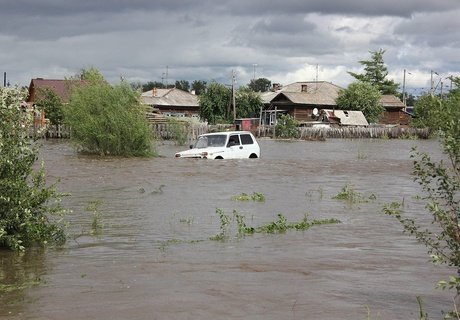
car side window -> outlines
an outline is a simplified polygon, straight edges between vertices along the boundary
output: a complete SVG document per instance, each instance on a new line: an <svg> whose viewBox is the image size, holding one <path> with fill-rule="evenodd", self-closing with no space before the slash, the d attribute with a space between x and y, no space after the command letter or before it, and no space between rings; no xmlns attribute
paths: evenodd
<svg viewBox="0 0 460 320"><path fill-rule="evenodd" d="M240 145L240 143L239 136L237 135L231 135L228 142L227 147L235 146L236 145Z"/></svg>
<svg viewBox="0 0 460 320"><path fill-rule="evenodd" d="M247 134L241 134L240 137L241 137L241 141L243 145L253 144L254 143L252 138L251 135Z"/></svg>

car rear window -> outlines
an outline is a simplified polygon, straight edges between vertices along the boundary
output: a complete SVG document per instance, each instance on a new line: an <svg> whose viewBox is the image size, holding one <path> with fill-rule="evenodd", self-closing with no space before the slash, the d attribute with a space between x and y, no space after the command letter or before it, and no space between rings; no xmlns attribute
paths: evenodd
<svg viewBox="0 0 460 320"><path fill-rule="evenodd" d="M252 138L251 135L247 134L241 134L240 137L241 137L241 141L243 145L253 144L254 143Z"/></svg>

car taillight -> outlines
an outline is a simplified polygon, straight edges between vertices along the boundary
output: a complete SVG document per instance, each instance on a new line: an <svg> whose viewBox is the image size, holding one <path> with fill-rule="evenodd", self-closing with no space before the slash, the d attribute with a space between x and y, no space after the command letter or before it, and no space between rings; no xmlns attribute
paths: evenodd
<svg viewBox="0 0 460 320"><path fill-rule="evenodd" d="M176 152L175 157L180 157L181 156L178 152L177 154Z"/></svg>

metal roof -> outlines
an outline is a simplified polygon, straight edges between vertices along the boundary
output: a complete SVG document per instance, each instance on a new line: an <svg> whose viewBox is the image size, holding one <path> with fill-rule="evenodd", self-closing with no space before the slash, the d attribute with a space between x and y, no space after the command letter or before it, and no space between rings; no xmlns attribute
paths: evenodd
<svg viewBox="0 0 460 320"><path fill-rule="evenodd" d="M144 104L155 106L176 106L199 107L198 99L197 96L183 90L175 88L168 89L155 89L142 93L141 98Z"/></svg>

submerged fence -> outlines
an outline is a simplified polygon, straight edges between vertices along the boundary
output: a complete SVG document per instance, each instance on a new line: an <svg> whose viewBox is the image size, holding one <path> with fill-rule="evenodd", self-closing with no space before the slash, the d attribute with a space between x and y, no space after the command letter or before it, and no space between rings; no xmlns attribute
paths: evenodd
<svg viewBox="0 0 460 320"><path fill-rule="evenodd" d="M428 139L433 131L428 128L394 127L321 127L317 128L313 127L303 127L299 129L299 139L306 140L325 140L329 138L366 138L389 139L409 139L413 138L424 139ZM169 140L181 140L184 142L196 140L199 135L210 132L230 130L232 126L210 126L204 123L192 123L179 121L175 122L158 122L150 123L151 129L154 136L160 139ZM29 128L29 134L31 137L44 138L62 138L66 139L71 137L71 128L67 125L51 125L47 125L33 126ZM273 131L275 126L260 126L255 133L258 137L268 137L277 138Z"/></svg>

